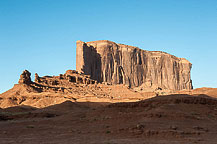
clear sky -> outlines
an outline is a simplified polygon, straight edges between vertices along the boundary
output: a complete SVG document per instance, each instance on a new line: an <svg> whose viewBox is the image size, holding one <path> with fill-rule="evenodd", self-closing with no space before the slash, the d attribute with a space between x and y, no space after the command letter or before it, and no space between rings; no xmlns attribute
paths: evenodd
<svg viewBox="0 0 217 144"><path fill-rule="evenodd" d="M0 93L12 88L18 81L20 75L25 68L32 73L34 79L34 73L37 72L39 76L50 75L58 75L69 69L75 69L76 63L76 40L86 41L103 40L109 40L120 43L136 46L146 50L154 50L164 51L179 57L183 57L189 60L193 64L192 71L192 78L194 87L217 87L217 0L0 0Z"/></svg>

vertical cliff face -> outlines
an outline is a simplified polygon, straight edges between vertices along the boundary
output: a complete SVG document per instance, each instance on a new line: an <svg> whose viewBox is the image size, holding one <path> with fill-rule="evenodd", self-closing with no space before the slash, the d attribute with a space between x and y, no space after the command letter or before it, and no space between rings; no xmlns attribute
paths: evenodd
<svg viewBox="0 0 217 144"><path fill-rule="evenodd" d="M155 88L175 90L192 89L192 82L190 76L190 72L192 64L184 58L179 58L164 52L156 51L150 51L142 50L136 47L121 44L117 44L113 42L105 40L101 40L99 41L87 42L77 41L76 67L77 71L91 76L91 78L96 80L99 82L107 82L113 84L123 84L127 85L131 87L137 87L142 85L148 88Z"/></svg>

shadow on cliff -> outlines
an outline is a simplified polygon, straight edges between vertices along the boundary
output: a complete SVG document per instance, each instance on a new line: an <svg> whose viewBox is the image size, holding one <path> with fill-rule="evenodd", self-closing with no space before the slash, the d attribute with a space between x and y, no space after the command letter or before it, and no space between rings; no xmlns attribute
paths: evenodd
<svg viewBox="0 0 217 144"><path fill-rule="evenodd" d="M101 63L102 63L100 54L96 52L98 51L92 46L87 46L87 44L85 44L84 46L83 55L84 53L83 59L84 57L84 63L85 63L82 70L84 73L85 74L89 75L92 77L90 78L98 81L96 82L102 82L101 69Z"/></svg>

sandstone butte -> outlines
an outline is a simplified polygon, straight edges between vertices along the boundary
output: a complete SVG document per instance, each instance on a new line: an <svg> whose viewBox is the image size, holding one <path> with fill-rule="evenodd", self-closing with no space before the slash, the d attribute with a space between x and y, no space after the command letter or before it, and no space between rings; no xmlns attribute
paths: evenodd
<svg viewBox="0 0 217 144"><path fill-rule="evenodd" d="M37 107L44 107L60 103L69 100L75 102L84 102L88 101L95 102L125 102L138 101L160 95L165 95L177 93L188 93L186 94L192 93L192 82L190 76L190 72L192 64L184 58L179 58L164 52L142 50L136 47L120 44L105 40L98 41L88 42L77 41L76 66L76 70L67 70L65 73L58 76L44 76L40 77L36 72L34 81L31 80L31 74L27 69L20 75L19 84L15 84L13 88L0 95L0 108L2 108L19 105L27 105Z"/></svg>
<svg viewBox="0 0 217 144"><path fill-rule="evenodd" d="M123 84L128 86L131 88L138 87L142 87L143 89L166 90L189 90L193 88L192 86L191 73L190 75L192 65L189 61L184 58L179 58L164 52L158 51L149 51L140 49L137 47L122 44L118 44L114 42L106 40L95 41L87 42L77 41L76 58L76 70L80 73L84 73L100 83L103 82L110 84Z"/></svg>

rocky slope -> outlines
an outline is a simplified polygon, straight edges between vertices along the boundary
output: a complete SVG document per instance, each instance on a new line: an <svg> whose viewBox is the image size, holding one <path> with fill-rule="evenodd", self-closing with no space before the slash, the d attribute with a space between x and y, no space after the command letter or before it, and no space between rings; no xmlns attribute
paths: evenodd
<svg viewBox="0 0 217 144"><path fill-rule="evenodd" d="M46 76L40 77L36 72L34 81L31 80L31 74L29 71L25 70L20 76L18 83L19 84L15 84L13 88L1 94L0 95L0 108L4 108L21 105L25 105L34 107L41 108L61 103L65 101L78 102L119 102L126 101L124 102L136 101L146 99L157 95L155 92L144 92L136 93L133 89L129 89L123 85L110 85L100 84L93 80L88 75L80 74L74 70L66 70L65 74L61 74L58 76Z"/></svg>
<svg viewBox="0 0 217 144"><path fill-rule="evenodd" d="M183 58L179 58L164 52L156 51L150 51L142 50L137 47L127 45L119 44L110 41L104 40L88 42L77 41L76 64L76 70L79 72L90 75L92 79L94 79L100 82L107 82L111 84L122 84L126 85L130 87L136 87L140 86L144 88L153 89L164 89L175 90L192 89L192 83L190 75L190 72L192 64L187 60Z"/></svg>

